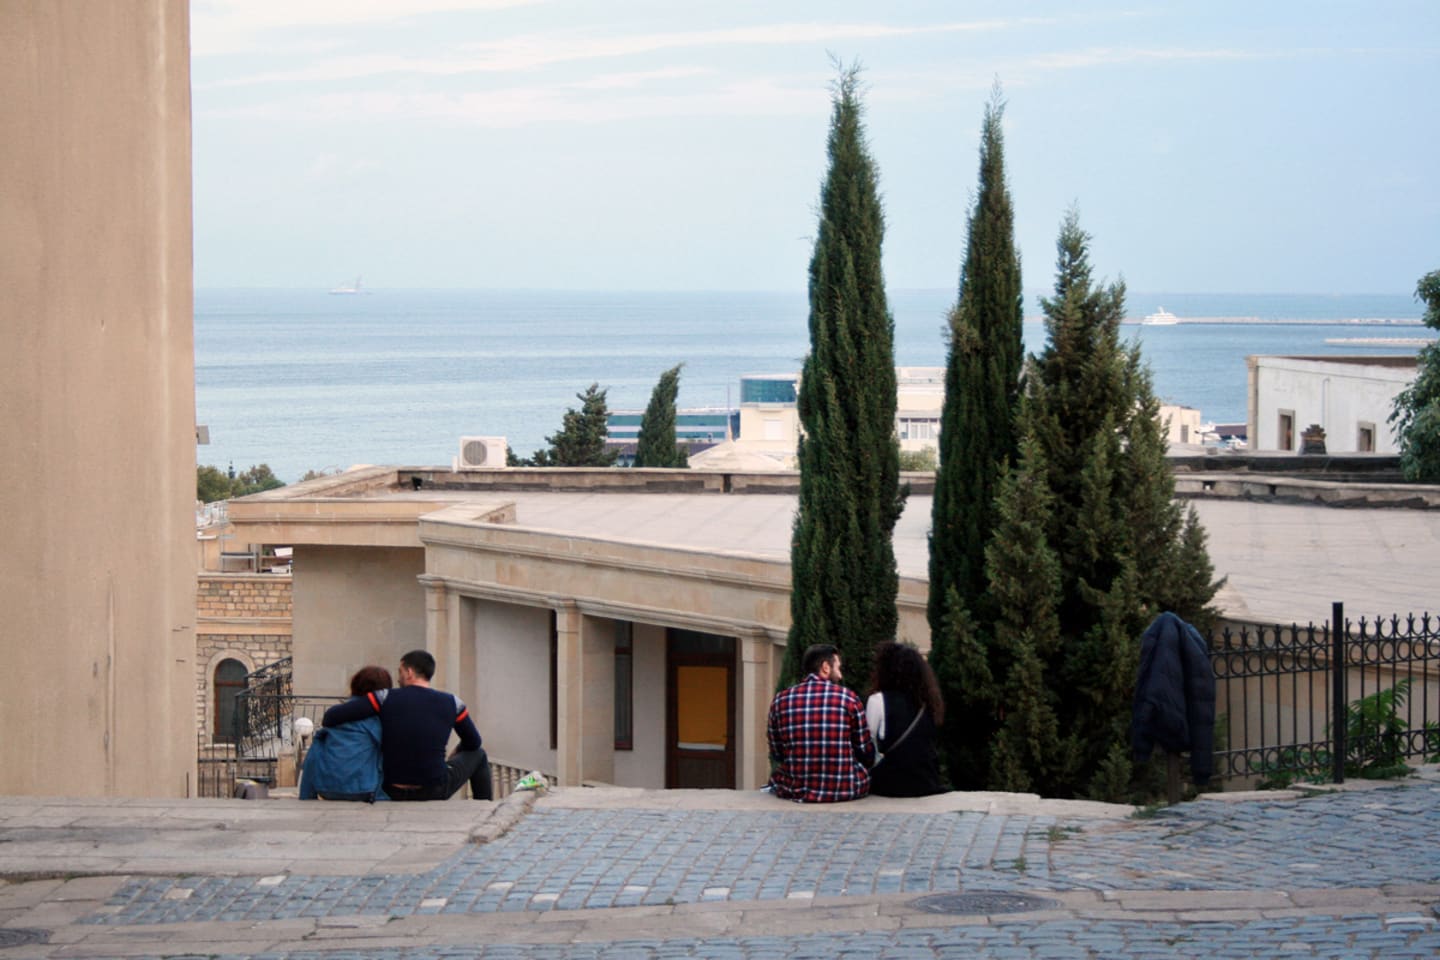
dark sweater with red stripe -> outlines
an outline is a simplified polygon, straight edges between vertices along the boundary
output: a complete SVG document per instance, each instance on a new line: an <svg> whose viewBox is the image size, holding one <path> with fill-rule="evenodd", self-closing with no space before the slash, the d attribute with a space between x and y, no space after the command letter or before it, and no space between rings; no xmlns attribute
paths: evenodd
<svg viewBox="0 0 1440 960"><path fill-rule="evenodd" d="M386 784L400 784L426 787L445 781L447 776L445 749L452 729L459 735L461 750L473 750L481 747L481 738L463 702L452 694L422 686L406 686L355 697L326 711L322 722L327 728L379 714L382 727L382 751Z"/></svg>

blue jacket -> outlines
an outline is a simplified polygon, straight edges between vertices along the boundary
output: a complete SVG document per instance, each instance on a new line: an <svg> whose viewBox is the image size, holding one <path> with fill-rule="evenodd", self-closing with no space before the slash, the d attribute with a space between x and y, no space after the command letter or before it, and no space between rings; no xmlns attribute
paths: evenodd
<svg viewBox="0 0 1440 960"><path fill-rule="evenodd" d="M388 799L382 788L383 774L381 747L381 727L379 718L374 716L332 727L322 727L315 731L314 739L305 758L299 789L300 800L310 800L319 797L332 801L341 800L371 802Z"/></svg>

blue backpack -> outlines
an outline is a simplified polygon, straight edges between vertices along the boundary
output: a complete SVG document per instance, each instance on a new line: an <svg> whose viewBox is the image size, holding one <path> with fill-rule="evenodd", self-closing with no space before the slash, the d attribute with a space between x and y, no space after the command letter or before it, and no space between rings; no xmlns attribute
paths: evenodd
<svg viewBox="0 0 1440 960"><path fill-rule="evenodd" d="M358 801L371 802L388 799L383 790L383 766L381 754L381 725L377 716L362 720L317 730L304 762L299 791L300 800L310 800L318 797L332 801Z"/></svg>

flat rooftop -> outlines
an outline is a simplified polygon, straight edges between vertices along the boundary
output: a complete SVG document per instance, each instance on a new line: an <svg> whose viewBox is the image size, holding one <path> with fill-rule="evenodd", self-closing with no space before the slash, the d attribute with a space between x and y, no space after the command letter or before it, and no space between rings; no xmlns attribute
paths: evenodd
<svg viewBox="0 0 1440 960"><path fill-rule="evenodd" d="M1252 496L1248 488L1238 497L1198 496L1190 501L1207 532L1216 576L1226 581L1216 599L1226 617L1268 623L1318 623L1330 617L1332 601L1344 602L1348 619L1440 611L1440 588L1434 571L1440 559L1440 510L1355 505L1354 491L1395 489L1295 480L1323 496L1349 496L1344 507ZM506 526L592 539L788 562L797 498L793 492L644 492L634 490L658 476L680 474L697 491L700 471L594 471L555 475L562 489L448 488L395 482L406 473L392 468L368 468L359 484L342 482L348 474L259 494L243 502L258 505L258 501L323 509L325 503L364 501L376 507L388 502L418 511L463 502L513 506L513 521ZM933 497L912 493L892 539L901 576L921 580L928 577L928 541ZM600 478L605 488L566 490L587 473ZM1273 490L1262 478L1247 478L1244 484ZM629 473L629 489L611 484ZM1203 480L1206 491L1218 485L1214 479Z"/></svg>

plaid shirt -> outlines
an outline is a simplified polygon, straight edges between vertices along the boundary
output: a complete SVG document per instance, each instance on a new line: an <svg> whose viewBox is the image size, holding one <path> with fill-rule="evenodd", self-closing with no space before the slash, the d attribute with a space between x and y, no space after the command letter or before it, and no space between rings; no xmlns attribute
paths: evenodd
<svg viewBox="0 0 1440 960"><path fill-rule="evenodd" d="M767 730L770 756L776 766L769 785L777 796L804 802L831 802L858 799L868 794L870 781L867 767L876 757L862 702L854 692L840 684L827 681L812 673L806 679L776 695L770 707Z"/></svg>

